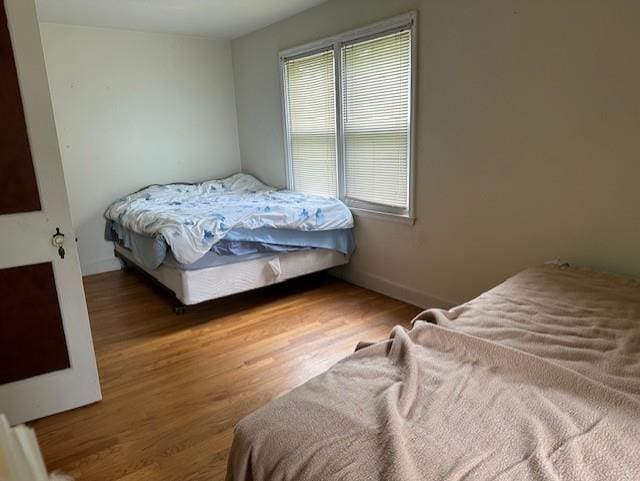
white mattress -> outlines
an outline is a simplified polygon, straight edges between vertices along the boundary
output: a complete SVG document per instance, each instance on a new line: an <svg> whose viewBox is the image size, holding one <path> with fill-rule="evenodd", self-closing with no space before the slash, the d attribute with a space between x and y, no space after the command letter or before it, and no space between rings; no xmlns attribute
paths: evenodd
<svg viewBox="0 0 640 481"><path fill-rule="evenodd" d="M146 272L172 291L183 304L190 305L278 283L293 278L348 263L349 257L334 250L320 249L313 249L270 255L231 264L196 270L181 270L164 265L152 271L139 265L130 251L116 244L115 249L120 255Z"/></svg>

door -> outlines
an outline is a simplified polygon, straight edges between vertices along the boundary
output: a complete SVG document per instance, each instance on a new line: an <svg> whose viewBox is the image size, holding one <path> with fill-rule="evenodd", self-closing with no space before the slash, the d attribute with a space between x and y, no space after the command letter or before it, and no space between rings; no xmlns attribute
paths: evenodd
<svg viewBox="0 0 640 481"><path fill-rule="evenodd" d="M0 412L4 412L14 424L56 413L100 400L101 396L85 300L55 128L34 0L0 0ZM57 227L65 236L63 257L51 241Z"/></svg>

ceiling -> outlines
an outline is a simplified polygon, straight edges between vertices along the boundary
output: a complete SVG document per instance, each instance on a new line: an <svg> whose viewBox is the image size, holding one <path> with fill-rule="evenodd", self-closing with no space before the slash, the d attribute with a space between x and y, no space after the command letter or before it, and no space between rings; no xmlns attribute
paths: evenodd
<svg viewBox="0 0 640 481"><path fill-rule="evenodd" d="M158 32L162 32L223 38L234 38L259 29L326 1L327 0L37 0L39 21L46 22Z"/></svg>

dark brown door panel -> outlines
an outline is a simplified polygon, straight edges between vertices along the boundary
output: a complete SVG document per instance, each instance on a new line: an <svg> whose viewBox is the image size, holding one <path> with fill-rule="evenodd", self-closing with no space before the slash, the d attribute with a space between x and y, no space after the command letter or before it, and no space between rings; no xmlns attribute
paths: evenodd
<svg viewBox="0 0 640 481"><path fill-rule="evenodd" d="M39 211L41 207L26 125L16 68L4 5L4 0L0 0L0 215L21 212Z"/></svg>
<svg viewBox="0 0 640 481"><path fill-rule="evenodd" d="M69 359L52 264L44 263L0 270L0 293L3 301L0 310L0 384L3 384L70 367Z"/></svg>

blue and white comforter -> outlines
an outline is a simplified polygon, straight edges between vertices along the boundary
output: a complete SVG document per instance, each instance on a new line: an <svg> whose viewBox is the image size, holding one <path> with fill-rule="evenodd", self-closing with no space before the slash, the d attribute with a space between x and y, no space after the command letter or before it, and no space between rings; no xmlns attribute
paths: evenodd
<svg viewBox="0 0 640 481"><path fill-rule="evenodd" d="M190 264L202 257L233 228L256 229L264 227L305 231L317 231L352 228L353 218L348 208L337 199L288 191L278 191L261 183L252 176L245 174L236 174L228 178L195 184L153 185L118 200L111 205L104 214L107 218L136 233L152 237L163 236L179 263Z"/></svg>

